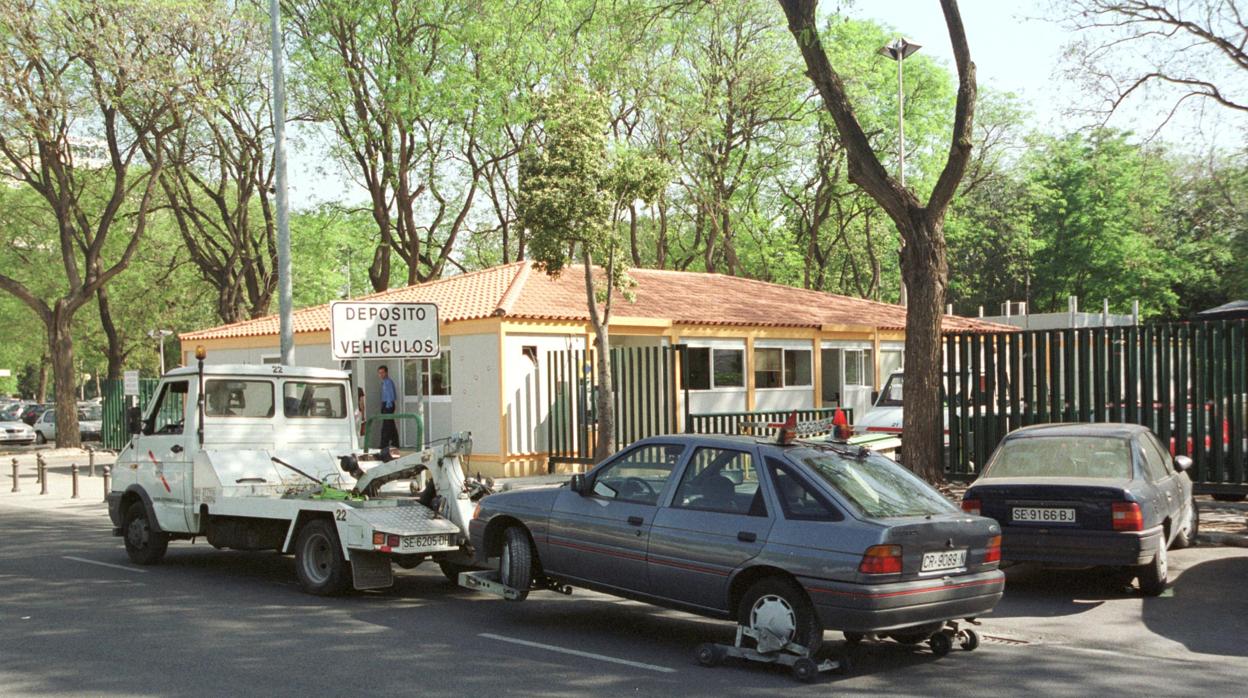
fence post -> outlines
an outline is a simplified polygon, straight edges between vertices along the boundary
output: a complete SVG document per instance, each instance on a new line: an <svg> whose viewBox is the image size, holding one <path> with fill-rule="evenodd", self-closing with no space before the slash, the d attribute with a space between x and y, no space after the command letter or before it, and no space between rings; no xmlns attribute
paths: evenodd
<svg viewBox="0 0 1248 698"><path fill-rule="evenodd" d="M11 492L15 493L20 492L20 487L18 471L19 468L18 459L15 457L11 459L12 477L12 485Z"/></svg>
<svg viewBox="0 0 1248 698"><path fill-rule="evenodd" d="M89 477L94 478L96 473L95 464L95 450L93 446L88 446L87 451L88 451L89 467Z"/></svg>
<svg viewBox="0 0 1248 698"><path fill-rule="evenodd" d="M104 495L104 501L107 502L110 489L110 482L111 470L110 466L106 465L103 468L102 476Z"/></svg>
<svg viewBox="0 0 1248 698"><path fill-rule="evenodd" d="M72 490L71 499L79 499L79 484L78 480L79 470L77 463L71 463L71 467L70 471L71 475L71 482Z"/></svg>
<svg viewBox="0 0 1248 698"><path fill-rule="evenodd" d="M40 485L40 495L44 495L48 494L47 481L46 464L40 456L37 463L37 472Z"/></svg>

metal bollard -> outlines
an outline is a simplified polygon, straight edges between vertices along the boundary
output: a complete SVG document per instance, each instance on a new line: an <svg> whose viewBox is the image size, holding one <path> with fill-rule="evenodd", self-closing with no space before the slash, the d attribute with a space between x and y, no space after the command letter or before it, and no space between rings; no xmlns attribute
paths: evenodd
<svg viewBox="0 0 1248 698"><path fill-rule="evenodd" d="M72 463L70 468L72 489L71 499L75 499L79 498L79 483L78 481L79 469L76 463Z"/></svg>
<svg viewBox="0 0 1248 698"><path fill-rule="evenodd" d="M44 495L48 494L46 464L41 459L38 463L38 476L40 484L40 495Z"/></svg>
<svg viewBox="0 0 1248 698"><path fill-rule="evenodd" d="M105 465L103 468L103 479L104 501L107 502L110 489L110 480L111 470L110 466Z"/></svg>
<svg viewBox="0 0 1248 698"><path fill-rule="evenodd" d="M87 447L89 462L89 477L94 478L96 473L95 464L95 450L93 446Z"/></svg>
<svg viewBox="0 0 1248 698"><path fill-rule="evenodd" d="M11 492L15 493L20 492L20 485L18 471L19 466L17 458L11 458L12 478L12 487Z"/></svg>

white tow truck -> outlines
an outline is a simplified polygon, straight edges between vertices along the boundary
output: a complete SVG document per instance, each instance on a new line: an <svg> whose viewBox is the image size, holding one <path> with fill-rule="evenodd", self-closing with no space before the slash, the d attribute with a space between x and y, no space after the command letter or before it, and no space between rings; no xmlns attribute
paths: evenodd
<svg viewBox="0 0 1248 698"><path fill-rule="evenodd" d="M358 450L349 374L343 371L275 365L205 365L200 351L198 366L175 369L163 377L144 415L133 409L126 424L132 437L117 458L108 503L114 534L123 537L127 553L134 563L149 565L161 561L171 540L205 539L212 547L242 550L272 550L295 555L297 576L305 592L327 596L354 589L384 588L393 584L393 563L407 569L431 558L453 582L471 563L467 525L477 500L489 493L486 483L465 477L461 461L471 450L470 434L460 433L435 446L390 459L388 453L369 455Z"/></svg>

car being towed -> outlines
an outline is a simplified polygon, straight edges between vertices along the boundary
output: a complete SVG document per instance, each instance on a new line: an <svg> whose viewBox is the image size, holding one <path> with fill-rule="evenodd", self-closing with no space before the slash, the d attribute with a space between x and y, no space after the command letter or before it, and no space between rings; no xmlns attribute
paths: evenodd
<svg viewBox="0 0 1248 698"><path fill-rule="evenodd" d="M530 589L570 584L713 617L726 618L816 651L826 629L887 635L909 642L921 642L939 631L945 622L989 613L1001 597L1005 580L998 568L1000 528L994 521L963 513L931 487L894 462L868 450L839 443L801 442L784 445L748 437L676 435L642 440L565 485L504 492L483 499L469 527L479 564L497 561L500 581L524 598Z"/></svg>
<svg viewBox="0 0 1248 698"><path fill-rule="evenodd" d="M1173 457L1148 428L1130 424L1103 423L1042 425L1015 430L1000 443L982 474L964 494L963 510L997 519L1003 529L1003 555L1006 561L1082 567L1105 566L1116 569L1115 579L1126 585L1137 577L1144 595L1159 595L1168 583L1168 548L1190 546L1198 530L1198 512L1192 497L1192 484L1186 473L1192 462L1184 456Z"/></svg>

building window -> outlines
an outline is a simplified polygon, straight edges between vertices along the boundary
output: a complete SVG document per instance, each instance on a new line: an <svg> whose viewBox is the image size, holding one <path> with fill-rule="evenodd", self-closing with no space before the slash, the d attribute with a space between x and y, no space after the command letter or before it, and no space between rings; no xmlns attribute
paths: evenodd
<svg viewBox="0 0 1248 698"><path fill-rule="evenodd" d="M713 373L714 387L718 388L725 387L735 387L739 388L745 386L744 373L744 351L739 349L721 349L717 348L712 350L713 362Z"/></svg>
<svg viewBox="0 0 1248 698"><path fill-rule="evenodd" d="M812 374L811 351L806 349L759 348L755 350L755 387L760 389L773 388L812 386Z"/></svg>
<svg viewBox="0 0 1248 698"><path fill-rule="evenodd" d="M413 397L417 396L418 380L420 380L419 393L423 396L451 396L451 367L449 351L444 351L436 358L428 359L428 373L422 370L423 359L409 359L404 362L404 391L406 397Z"/></svg>
<svg viewBox="0 0 1248 698"><path fill-rule="evenodd" d="M874 387L874 366L871 349L849 350L844 351L845 371L844 385L869 386Z"/></svg>
<svg viewBox="0 0 1248 698"><path fill-rule="evenodd" d="M783 349L764 348L755 350L755 388L776 388L783 387Z"/></svg>
<svg viewBox="0 0 1248 698"><path fill-rule="evenodd" d="M785 366L785 386L812 386L811 350L785 350L784 354Z"/></svg>

